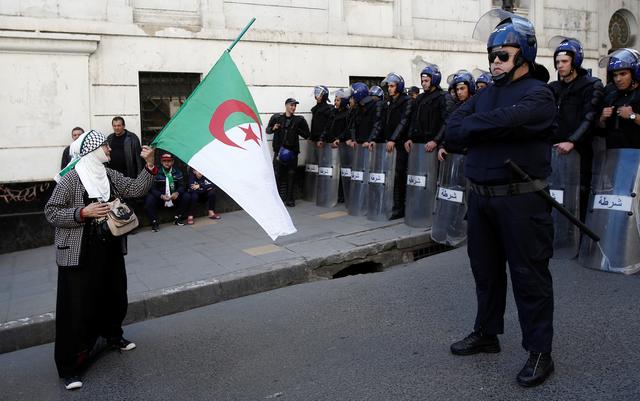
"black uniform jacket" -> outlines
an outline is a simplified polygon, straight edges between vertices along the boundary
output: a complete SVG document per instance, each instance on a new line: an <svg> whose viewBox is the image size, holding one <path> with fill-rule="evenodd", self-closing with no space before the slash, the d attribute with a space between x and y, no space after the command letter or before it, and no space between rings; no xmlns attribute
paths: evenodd
<svg viewBox="0 0 640 401"><path fill-rule="evenodd" d="M434 139L442 127L447 115L444 92L440 88L436 88L433 92L425 93L420 94L415 101L413 117L411 127L409 133L409 138L414 142L425 143Z"/></svg>
<svg viewBox="0 0 640 401"><path fill-rule="evenodd" d="M591 146L590 138L594 127L597 123L601 111L604 88L600 79L589 76L585 70L579 68L578 75L572 82L556 81L549 84L554 93L558 111L557 116L557 126L551 142L556 143L568 141L576 144L576 149L580 151L581 145Z"/></svg>
<svg viewBox="0 0 640 401"><path fill-rule="evenodd" d="M305 139L309 138L309 127L306 121L302 116L294 115L287 117L285 113L275 113L270 119L266 129L266 134L273 134L272 146L275 155L277 155L281 146L298 153L300 152L299 139L299 135ZM273 130L276 123L281 124L278 130Z"/></svg>
<svg viewBox="0 0 640 401"><path fill-rule="evenodd" d="M329 127L325 134L320 137L321 140L327 142L332 142L338 139L342 140L343 138L347 137L348 133L348 118L349 114L348 110L344 108L340 109L334 108L332 112L331 118L329 123Z"/></svg>
<svg viewBox="0 0 640 401"><path fill-rule="evenodd" d="M605 123L605 128L600 131L606 138L606 144L608 149L619 148L640 148L640 127L635 121L618 116L614 110L613 116L607 119ZM634 112L640 114L640 86L634 90L626 91L618 91L614 84L610 84L605 88L604 107L610 107L631 106Z"/></svg>
<svg viewBox="0 0 640 401"><path fill-rule="evenodd" d="M322 136L326 135L326 131L328 130L332 115L334 107L329 104L325 102L317 104L311 108L312 118L311 123L310 134L309 139L313 141L317 141L321 139Z"/></svg>
<svg viewBox="0 0 640 401"><path fill-rule="evenodd" d="M381 132L384 121L384 102L371 96L367 96L359 104L354 113L352 123L352 139L359 143L369 142L375 140Z"/></svg>
<svg viewBox="0 0 640 401"><path fill-rule="evenodd" d="M376 136L376 142L383 142L390 141L402 143L408 139L408 134L412 117L413 103L412 99L405 93L401 93L396 99L393 99L389 102L386 114L386 120L382 136Z"/></svg>
<svg viewBox="0 0 640 401"><path fill-rule="evenodd" d="M551 171L550 160L551 145L550 140L555 128L555 115L556 109L553 93L546 83L526 75L506 85L491 85L472 97L451 114L446 124L445 140L456 146L468 147L468 152L465 162L465 174L472 182L490 185L521 181L521 179L514 177L504 163L507 159L511 159L533 178L547 178Z"/></svg>

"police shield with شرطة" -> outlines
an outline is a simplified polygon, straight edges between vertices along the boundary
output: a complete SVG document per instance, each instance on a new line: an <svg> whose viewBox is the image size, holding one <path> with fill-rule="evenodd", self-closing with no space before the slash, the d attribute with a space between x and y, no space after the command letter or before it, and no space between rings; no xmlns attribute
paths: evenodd
<svg viewBox="0 0 640 401"><path fill-rule="evenodd" d="M445 161L441 163L440 168L435 204L433 222L431 233L431 238L436 242L452 246L457 246L463 244L466 240L467 223L465 217L467 209L467 188L466 179L464 175L464 164L465 156L462 154L451 153L446 156Z"/></svg>
<svg viewBox="0 0 640 401"><path fill-rule="evenodd" d="M340 179L340 156L339 149L334 147L329 143L325 143L322 147L318 149L318 172L317 176L316 205L323 207L333 207L337 205Z"/></svg>
<svg viewBox="0 0 640 401"><path fill-rule="evenodd" d="M438 165L436 152L426 152L424 143L414 143L411 149L408 162L405 213L405 224L414 227L429 229L432 226L434 205L437 186L437 179Z"/></svg>
<svg viewBox="0 0 640 401"><path fill-rule="evenodd" d="M349 215L356 216L365 216L367 212L367 207L368 191L370 167L370 153L368 148L359 145L353 150L354 154L351 172L350 188L349 192L348 211Z"/></svg>
<svg viewBox="0 0 640 401"><path fill-rule="evenodd" d="M306 148L305 149L305 167L304 178L303 197L305 201L315 202L317 185L318 167L318 150L314 142L309 140L310 141L305 141Z"/></svg>
<svg viewBox="0 0 640 401"><path fill-rule="evenodd" d="M340 161L340 176L343 192L345 205L349 204L352 167L352 162L354 153L353 149L344 143L341 142L339 145Z"/></svg>
<svg viewBox="0 0 640 401"><path fill-rule="evenodd" d="M574 151L567 154L560 154L555 148L552 152L551 166L552 164L552 173L548 180L550 195L568 211L576 217L580 217L580 155ZM554 209L552 215L554 222L554 258L559 259L573 259L578 253L580 238L580 229L560 213Z"/></svg>
<svg viewBox="0 0 640 401"><path fill-rule="evenodd" d="M389 153L384 145L378 143L372 154L372 164L370 169L369 178L367 209L367 219L374 221L385 221L390 219L392 213L394 201L393 197L396 159L396 149Z"/></svg>
<svg viewBox="0 0 640 401"><path fill-rule="evenodd" d="M589 200L589 207L586 217L586 225L601 237L599 244L585 235L582 239L579 256L579 263L585 267L612 272L631 274L640 272L640 220L638 198L637 194L640 189L640 149L611 149L606 152L606 160L598 181L592 189L592 195Z"/></svg>

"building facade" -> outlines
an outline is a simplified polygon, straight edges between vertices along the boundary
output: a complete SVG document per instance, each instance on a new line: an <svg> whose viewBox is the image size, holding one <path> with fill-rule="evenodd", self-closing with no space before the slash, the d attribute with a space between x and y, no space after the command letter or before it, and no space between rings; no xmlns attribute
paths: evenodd
<svg viewBox="0 0 640 401"><path fill-rule="evenodd" d="M471 38L476 20L489 9L502 6L502 1L490 0L96 0L11 0L0 2L0 82L3 89L0 104L5 131L0 138L0 215L22 211L28 199L40 198L59 169L62 150L70 143L70 131L75 125L110 133L112 116L124 116L129 130L139 134L147 144L176 110L252 16L258 20L231 54L251 90L264 123L272 113L282 111L284 98L295 97L302 101L297 110L306 116L314 103L312 87L321 83L333 90L358 79L378 80L393 70L404 76L408 85L419 84L419 72L427 61L439 65L445 76L459 69L488 69L485 45ZM515 0L516 11L534 21L539 41L539 60L553 72L552 51L545 46L554 35L573 36L584 42L586 67L602 77L596 61L613 47L635 47L638 28L636 17L640 11L640 0L573 0Z"/></svg>

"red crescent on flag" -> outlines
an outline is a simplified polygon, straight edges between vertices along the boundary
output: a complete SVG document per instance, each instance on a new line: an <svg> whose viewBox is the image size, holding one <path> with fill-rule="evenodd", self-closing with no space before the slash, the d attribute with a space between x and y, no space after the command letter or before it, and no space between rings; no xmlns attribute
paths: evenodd
<svg viewBox="0 0 640 401"><path fill-rule="evenodd" d="M209 130L214 137L226 145L243 149L245 149L234 142L226 135L224 127L225 122L229 115L237 112L246 114L248 116L260 125L259 120L252 108L245 103L235 99L229 99L219 105L212 115L209 125Z"/></svg>

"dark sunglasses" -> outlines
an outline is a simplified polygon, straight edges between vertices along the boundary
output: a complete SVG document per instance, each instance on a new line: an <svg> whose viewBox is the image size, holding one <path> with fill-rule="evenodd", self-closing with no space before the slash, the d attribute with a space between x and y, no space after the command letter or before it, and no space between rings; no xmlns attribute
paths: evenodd
<svg viewBox="0 0 640 401"><path fill-rule="evenodd" d="M507 51L501 50L498 51L494 51L490 53L489 53L488 57L489 63L493 63L496 57L502 62L506 62L510 59L510 55Z"/></svg>

